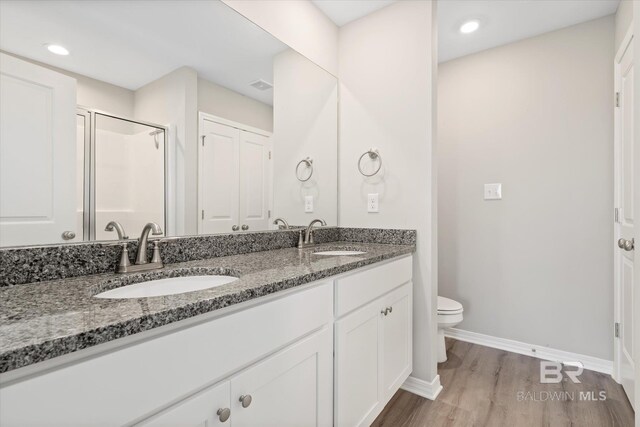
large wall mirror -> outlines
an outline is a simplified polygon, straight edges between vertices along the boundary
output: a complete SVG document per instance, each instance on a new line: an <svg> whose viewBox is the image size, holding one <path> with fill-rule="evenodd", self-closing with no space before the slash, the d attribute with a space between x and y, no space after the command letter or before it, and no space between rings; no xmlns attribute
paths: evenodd
<svg viewBox="0 0 640 427"><path fill-rule="evenodd" d="M219 1L133 1L1 1L0 7L0 246L38 245L138 237L144 224L156 221L167 236L275 230L274 219L281 216L292 225L304 225L317 216L337 226L337 79ZM113 221L121 224L124 231L107 225Z"/></svg>

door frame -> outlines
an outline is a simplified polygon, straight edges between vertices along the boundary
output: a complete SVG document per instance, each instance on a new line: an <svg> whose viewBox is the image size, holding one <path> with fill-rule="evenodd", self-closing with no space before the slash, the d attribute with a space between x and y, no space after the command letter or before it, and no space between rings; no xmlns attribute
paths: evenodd
<svg viewBox="0 0 640 427"><path fill-rule="evenodd" d="M198 159L197 204L197 231L198 235L203 234L202 218L201 213L203 209L204 197L202 184L204 171L202 162L203 138L207 135L203 134L204 120L210 121L237 129L240 131L244 131L264 136L269 138L268 147L272 157L273 153L273 133L238 122L217 116L202 111L198 111L198 128L197 155ZM268 210L273 212L273 170L272 166L273 162L269 162L268 183L269 187L268 194Z"/></svg>
<svg viewBox="0 0 640 427"><path fill-rule="evenodd" d="M621 204L619 173L621 166L621 136L619 128L621 117L621 109L616 106L614 101L614 226L613 224L614 238L612 243L614 259L614 331L617 325L621 324L621 312L620 263L622 255L617 245L617 240L621 237L619 216L619 208ZM620 63L630 44L633 39L633 28L630 26L615 56L614 63L614 98L620 91ZM613 363L612 378L617 382L621 382L620 369L621 340L614 335L614 358Z"/></svg>

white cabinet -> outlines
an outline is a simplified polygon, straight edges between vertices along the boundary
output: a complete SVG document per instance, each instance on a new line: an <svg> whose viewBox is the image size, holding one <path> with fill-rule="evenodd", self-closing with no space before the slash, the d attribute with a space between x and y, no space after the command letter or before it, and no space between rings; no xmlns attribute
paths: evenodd
<svg viewBox="0 0 640 427"><path fill-rule="evenodd" d="M412 367L412 285L410 280L411 258L404 258L337 281L336 286L350 286L361 291L356 295L360 302L371 301L339 318L335 323L335 403L334 420L337 427L366 426L372 422L411 373ZM342 308L355 305L356 294L346 289L336 290L336 312L340 313Z"/></svg>
<svg viewBox="0 0 640 427"><path fill-rule="evenodd" d="M375 412L380 403L379 382L379 373L381 369L380 339L381 309L379 302L375 302L338 321L335 325L336 347L335 373L336 389L336 410L335 425L340 426L353 426L367 424L375 418Z"/></svg>
<svg viewBox="0 0 640 427"><path fill-rule="evenodd" d="M332 418L332 380L332 341L331 328L327 327L293 344L281 351L241 372L235 376L175 405L138 425L147 427L166 426L206 426L231 425L235 427L248 426L275 427L330 426Z"/></svg>
<svg viewBox="0 0 640 427"><path fill-rule="evenodd" d="M157 416L139 424L140 426L149 427L172 427L176 426L191 427L212 427L225 425L229 424L228 410L230 414L230 385L229 381L225 381L182 402Z"/></svg>
<svg viewBox="0 0 640 427"><path fill-rule="evenodd" d="M236 427L243 426L285 427L316 426L331 426L332 398L332 332L328 327L297 343L241 373L231 380L232 410L232 425ZM245 404L249 396L250 405ZM245 406L241 403L244 396Z"/></svg>
<svg viewBox="0 0 640 427"><path fill-rule="evenodd" d="M388 315L380 317L381 321L382 374L382 395L385 403L394 395L410 374L412 369L412 291L410 285L406 285L385 297L383 305L385 309L389 308Z"/></svg>
<svg viewBox="0 0 640 427"><path fill-rule="evenodd" d="M45 426L128 425L159 426L223 426L296 427L329 426L348 427L369 425L410 374L412 367L412 310L411 255L366 268L320 283L310 284L299 290L292 290L169 325L106 344L100 349L79 351L73 361L27 374L9 383L0 384L0 426L38 425ZM226 410L229 415L222 423L220 410Z"/></svg>
<svg viewBox="0 0 640 427"><path fill-rule="evenodd" d="M200 133L199 166L199 204L200 210L199 233L206 234L225 232L268 229L271 184L270 143L268 136L240 129L236 126L220 123L220 119L201 113L199 125Z"/></svg>

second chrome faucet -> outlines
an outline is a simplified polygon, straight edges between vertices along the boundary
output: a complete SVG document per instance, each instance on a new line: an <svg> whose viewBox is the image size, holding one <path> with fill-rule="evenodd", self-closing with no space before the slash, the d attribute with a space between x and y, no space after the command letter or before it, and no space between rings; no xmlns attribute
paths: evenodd
<svg viewBox="0 0 640 427"><path fill-rule="evenodd" d="M300 230L297 248L302 249L313 246L315 245L313 231L313 227L316 223L320 223L322 226L326 226L326 222L321 219L314 219L308 226L305 230Z"/></svg>
<svg viewBox="0 0 640 427"><path fill-rule="evenodd" d="M159 225L155 223L147 223L143 229L139 238L136 259L133 265L129 262L128 246L127 242L123 242L123 249L119 265L117 271L119 273L123 273L144 271L163 268L163 263L160 254L159 244L158 240L153 241L153 252L151 262L148 261L147 252L148 238L150 233L153 235L162 235L163 231Z"/></svg>

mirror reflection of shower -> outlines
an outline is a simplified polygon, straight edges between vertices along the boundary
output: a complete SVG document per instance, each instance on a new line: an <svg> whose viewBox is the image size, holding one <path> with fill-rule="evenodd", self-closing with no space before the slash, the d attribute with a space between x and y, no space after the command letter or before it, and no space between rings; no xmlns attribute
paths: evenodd
<svg viewBox="0 0 640 427"><path fill-rule="evenodd" d="M104 113L79 108L78 115L78 161L79 174L78 197L82 209L81 217L84 240L117 240L117 234L112 231L106 231L105 226L112 221L119 222L130 238L137 238L144 225L149 222L156 222L166 230L166 157L167 135L166 129L162 126L128 119Z"/></svg>

